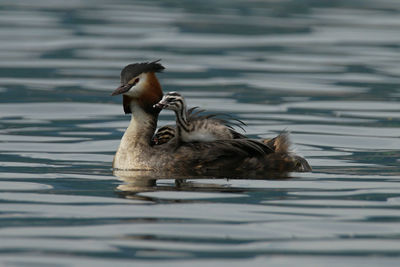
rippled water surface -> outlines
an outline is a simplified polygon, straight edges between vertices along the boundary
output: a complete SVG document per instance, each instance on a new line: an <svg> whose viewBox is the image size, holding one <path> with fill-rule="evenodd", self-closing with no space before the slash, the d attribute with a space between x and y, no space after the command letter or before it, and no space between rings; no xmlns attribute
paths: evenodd
<svg viewBox="0 0 400 267"><path fill-rule="evenodd" d="M400 104L400 2L395 0L366 1L257 1L233 0L207 1L98 1L2 0L0 4L0 266L104 266L141 264L152 266L241 266L292 265L301 266L398 265L400 253ZM111 172L112 157L130 117L123 115L120 97L109 96L118 85L120 69L128 63L160 59L167 69L159 77L165 91L181 91L187 98L189 105L202 107L212 112L227 112L247 123L247 134L253 137L271 137L284 130L291 131L295 152L307 158L314 169L313 173L293 174L290 180L234 180L210 179L192 180L177 189L173 180L159 180L155 186L118 180ZM173 114L166 112L160 118L161 125L174 121Z"/></svg>

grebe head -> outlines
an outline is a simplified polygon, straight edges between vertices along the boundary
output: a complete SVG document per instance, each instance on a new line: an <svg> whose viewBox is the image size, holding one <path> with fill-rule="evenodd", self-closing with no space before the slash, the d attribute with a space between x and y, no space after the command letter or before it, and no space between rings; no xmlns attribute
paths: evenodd
<svg viewBox="0 0 400 267"><path fill-rule="evenodd" d="M160 59L154 62L136 63L128 65L121 70L121 85L111 93L112 96L116 95L123 94L123 100L125 113L131 113L130 103L134 100L144 105L145 109L148 106L152 107L155 104L162 98L162 92L160 84L154 72L162 72L165 68L159 63Z"/></svg>
<svg viewBox="0 0 400 267"><path fill-rule="evenodd" d="M163 98L158 103L154 105L155 108L171 110L176 111L180 111L185 108L186 104L185 105L185 101L182 95L176 92L170 92L166 94L165 94Z"/></svg>

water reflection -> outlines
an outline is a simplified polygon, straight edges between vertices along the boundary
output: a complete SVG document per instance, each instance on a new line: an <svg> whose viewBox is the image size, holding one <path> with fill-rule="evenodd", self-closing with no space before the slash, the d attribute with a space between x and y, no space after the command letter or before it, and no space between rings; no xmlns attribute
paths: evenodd
<svg viewBox="0 0 400 267"><path fill-rule="evenodd" d="M232 187L226 184L212 183L209 178L201 178L197 177L195 180L181 179L177 179L173 180L169 179L164 180L146 179L119 179L124 182L116 187L118 195L124 198L143 200L150 201L156 203L161 201L166 202L177 202L181 203L192 202L197 202L202 199L226 198L237 197L241 197L240 193L248 192L248 188ZM145 192L154 192L154 194L149 194ZM184 192L189 193L188 195L183 194ZM236 193L234 194L227 194L229 193ZM203 179L206 182L202 182Z"/></svg>
<svg viewBox="0 0 400 267"><path fill-rule="evenodd" d="M236 180L276 180L287 180L292 178L288 173L284 174L283 173L255 174L247 173L246 176L240 176L236 173L231 173L227 171L210 172L208 176L203 174L199 175L194 173L190 174L188 173L184 175L175 173L156 172L147 170L118 170L114 169L113 174L124 183L119 185L115 188L122 193L119 195L129 198L136 198L138 193L147 192L160 192L165 191L178 192L216 192L221 193L234 192L236 193L248 191L248 189L230 186L225 182ZM174 181L173 183L163 184L164 181ZM155 201L155 199L146 198L148 200ZM179 199L179 195L175 198Z"/></svg>

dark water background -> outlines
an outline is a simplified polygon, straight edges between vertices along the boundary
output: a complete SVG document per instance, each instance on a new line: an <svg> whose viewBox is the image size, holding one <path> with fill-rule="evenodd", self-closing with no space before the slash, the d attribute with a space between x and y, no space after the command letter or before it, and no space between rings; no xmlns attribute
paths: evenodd
<svg viewBox="0 0 400 267"><path fill-rule="evenodd" d="M239 0L199 1L121 1L1 0L0 5L0 266L106 266L139 264L153 266L241 266L248 264L255 266L293 265L300 266L396 266L400 259L400 127L400 0L329 1L298 0L252 1ZM160 180L155 188L141 188L119 180L111 174L111 160L130 117L122 115L121 98L108 96L119 83L119 72L126 64L161 58L167 70L159 76L165 91L180 91L187 97L189 105L232 114L248 124L247 135L270 138L285 129L291 131L296 152L306 157L314 169L314 173L296 174L289 180L195 180L187 188L177 189L173 180ZM171 112L161 115L160 125L173 121Z"/></svg>

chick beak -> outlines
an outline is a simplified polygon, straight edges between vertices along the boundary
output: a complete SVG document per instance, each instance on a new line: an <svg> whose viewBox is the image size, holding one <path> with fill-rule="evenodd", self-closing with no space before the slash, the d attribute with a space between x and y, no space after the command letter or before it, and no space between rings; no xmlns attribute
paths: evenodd
<svg viewBox="0 0 400 267"><path fill-rule="evenodd" d="M129 91L133 85L129 84L124 84L126 85L122 85L116 89L112 92L111 96L113 96L125 93Z"/></svg>
<svg viewBox="0 0 400 267"><path fill-rule="evenodd" d="M154 105L153 104L153 108L161 110L165 107L165 104L161 102L158 103Z"/></svg>

